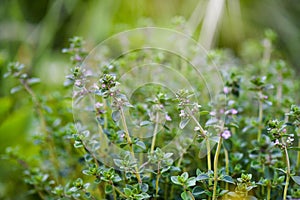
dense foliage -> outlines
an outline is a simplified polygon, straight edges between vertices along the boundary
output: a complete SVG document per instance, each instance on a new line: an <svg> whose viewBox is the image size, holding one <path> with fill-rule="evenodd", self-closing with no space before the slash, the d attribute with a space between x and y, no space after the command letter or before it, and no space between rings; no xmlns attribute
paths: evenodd
<svg viewBox="0 0 300 200"><path fill-rule="evenodd" d="M234 57L229 50L212 50L205 56L205 66L216 65L220 71L224 87L211 99L204 93L205 85L199 80L189 80L197 85L197 91L190 91L186 88L180 88L177 92L160 85L149 84L135 90L129 98L123 91L120 71L152 60L180 68L180 73L187 75L193 73L188 65L171 56L166 52L144 51L130 53L109 64L99 62L104 68L94 84L90 84L89 79L90 73L83 68L84 59L87 54L81 37L70 38L70 46L62 51L70 56L71 60L70 74L65 77L64 89L43 96L42 88L36 91L33 84L39 83L39 79L31 76L28 67L16 62L9 64L5 78L15 79L17 85L10 90L13 95L27 92L28 104L32 104L36 120L36 134L32 134L31 142L39 150L37 155L24 156L16 147L7 148L4 159L21 168L24 173L20 176L28 185L28 193L23 196L32 195L41 199L221 199L300 199L300 130L299 83L292 68L284 61L273 47L276 40L276 34L268 29L262 42L256 41L245 43L241 58ZM72 105L78 103L86 94L95 96L95 103L86 109L94 113L95 125L98 131L97 135L78 121L73 121ZM102 162L106 157L112 157L113 163ZM118 147L118 151L106 150L112 146ZM110 141L106 144L102 143L104 137ZM163 148L173 142L174 146Z"/></svg>

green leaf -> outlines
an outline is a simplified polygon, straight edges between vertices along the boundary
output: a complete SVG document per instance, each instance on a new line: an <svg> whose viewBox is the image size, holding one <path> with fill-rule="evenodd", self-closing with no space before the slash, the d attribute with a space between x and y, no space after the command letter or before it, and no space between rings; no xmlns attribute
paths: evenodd
<svg viewBox="0 0 300 200"><path fill-rule="evenodd" d="M141 183L143 184L139 187L141 187L141 191L143 192L147 192L149 189L149 188L148 184L144 183Z"/></svg>
<svg viewBox="0 0 300 200"><path fill-rule="evenodd" d="M114 159L114 162L117 167L121 167L123 164L122 165L122 160L120 159Z"/></svg>
<svg viewBox="0 0 300 200"><path fill-rule="evenodd" d="M114 122L115 122L119 121L120 117L120 112L118 109L116 112L115 110L112 114L112 118Z"/></svg>
<svg viewBox="0 0 300 200"><path fill-rule="evenodd" d="M108 194L112 193L113 189L112 185L108 184L106 184L105 187L105 193Z"/></svg>
<svg viewBox="0 0 300 200"><path fill-rule="evenodd" d="M190 177L187 181L187 186L189 187L197 185L196 184L196 178L194 177Z"/></svg>
<svg viewBox="0 0 300 200"><path fill-rule="evenodd" d="M129 188L124 188L124 192L127 197L131 196L132 192Z"/></svg>
<svg viewBox="0 0 300 200"><path fill-rule="evenodd" d="M219 196L222 196L229 192L228 190L222 190L219 194Z"/></svg>
<svg viewBox="0 0 300 200"><path fill-rule="evenodd" d="M198 186L197 186L193 188L192 193L194 196L198 196L205 193L205 190L202 188Z"/></svg>
<svg viewBox="0 0 300 200"><path fill-rule="evenodd" d="M187 181L188 177L189 176L187 172L184 172L181 176L184 182Z"/></svg>
<svg viewBox="0 0 300 200"><path fill-rule="evenodd" d="M200 116L207 115L211 112L208 111L200 111Z"/></svg>
<svg viewBox="0 0 300 200"><path fill-rule="evenodd" d="M179 182L178 177L179 176L173 176L172 175L171 180L174 184L181 185L183 185Z"/></svg>
<svg viewBox="0 0 300 200"><path fill-rule="evenodd" d="M79 148L83 147L83 145L81 141L75 141L74 146L75 148Z"/></svg>
<svg viewBox="0 0 300 200"><path fill-rule="evenodd" d="M115 175L114 179L113 177L113 182L120 182L122 180L120 176L119 175Z"/></svg>
<svg viewBox="0 0 300 200"><path fill-rule="evenodd" d="M182 119L179 125L180 129L182 129L189 123L190 119L188 118L184 118L186 119Z"/></svg>
<svg viewBox="0 0 300 200"><path fill-rule="evenodd" d="M300 147L289 147L288 149L296 151L300 151Z"/></svg>
<svg viewBox="0 0 300 200"><path fill-rule="evenodd" d="M196 179L198 181L208 180L209 178L210 177L206 174L201 174L197 176Z"/></svg>
<svg viewBox="0 0 300 200"><path fill-rule="evenodd" d="M171 167L169 166L165 167L161 170L161 172L162 174L168 171Z"/></svg>
<svg viewBox="0 0 300 200"><path fill-rule="evenodd" d="M210 126L216 124L218 121L218 119L214 118L209 119L206 123L205 126Z"/></svg>
<svg viewBox="0 0 300 200"><path fill-rule="evenodd" d="M140 125L141 127L146 126L152 124L152 122L148 121L144 121L140 122Z"/></svg>
<svg viewBox="0 0 300 200"><path fill-rule="evenodd" d="M230 127L234 127L238 129L239 128L238 124L232 122L232 123L229 124Z"/></svg>
<svg viewBox="0 0 300 200"><path fill-rule="evenodd" d="M291 177L296 184L300 185L300 176L291 176Z"/></svg>
<svg viewBox="0 0 300 200"><path fill-rule="evenodd" d="M139 141L135 143L135 145L144 150L146 149L146 145L143 143L145 142Z"/></svg>
<svg viewBox="0 0 300 200"><path fill-rule="evenodd" d="M10 92L12 94L13 94L21 90L22 88L23 90L23 87L19 85L20 86L17 86L11 89Z"/></svg>
<svg viewBox="0 0 300 200"><path fill-rule="evenodd" d="M184 200L193 200L193 199L186 190L185 192L181 193L181 198Z"/></svg>
<svg viewBox="0 0 300 200"><path fill-rule="evenodd" d="M32 85L40 82L40 78L31 78L27 80L27 83L30 85Z"/></svg>
<svg viewBox="0 0 300 200"><path fill-rule="evenodd" d="M228 183L235 184L235 183L232 177L227 175L223 176L225 177L222 177L221 181L227 182Z"/></svg>
<svg viewBox="0 0 300 200"><path fill-rule="evenodd" d="M83 170L82 173L86 175L91 175L90 171L88 170Z"/></svg>
<svg viewBox="0 0 300 200"><path fill-rule="evenodd" d="M169 158L174 154L172 153L166 153L164 156L165 159Z"/></svg>

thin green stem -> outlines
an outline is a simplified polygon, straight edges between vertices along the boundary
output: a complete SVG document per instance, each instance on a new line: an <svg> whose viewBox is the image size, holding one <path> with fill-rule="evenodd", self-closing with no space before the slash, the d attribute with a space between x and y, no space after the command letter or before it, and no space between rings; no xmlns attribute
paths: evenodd
<svg viewBox="0 0 300 200"><path fill-rule="evenodd" d="M42 110L42 107L36 95L33 91L29 86L26 81L22 79L20 82L24 87L25 89L29 94L32 98L34 104L36 108L37 114L40 121L41 126L41 130L45 135L46 133L46 139L49 149L50 154L50 159L55 167L55 168L57 172L59 168L59 164L56 158L54 141L50 133L47 129L47 125L45 117ZM55 177L60 183L60 176L58 176L55 172Z"/></svg>
<svg viewBox="0 0 300 200"><path fill-rule="evenodd" d="M207 156L207 166L209 171L212 170L211 163L211 150L210 143L208 139L209 138L204 139L206 140L206 144Z"/></svg>
<svg viewBox="0 0 300 200"><path fill-rule="evenodd" d="M198 121L193 114L189 108L187 108L187 110L190 116L199 128L200 130L201 136L205 138L207 136L206 133L206 132Z"/></svg>
<svg viewBox="0 0 300 200"><path fill-rule="evenodd" d="M269 183L267 187L267 200L270 200L271 198L271 184Z"/></svg>
<svg viewBox="0 0 300 200"><path fill-rule="evenodd" d="M207 158L207 164L208 170L211 170L211 155L210 151L211 149L207 134L206 133L206 132L198 121L193 114L189 108L187 108L187 110L190 116L199 128L200 130L201 135L206 141Z"/></svg>
<svg viewBox="0 0 300 200"><path fill-rule="evenodd" d="M263 110L263 104L262 100L259 100L259 109L258 124L258 130L257 141L260 142L262 130L262 126Z"/></svg>
<svg viewBox="0 0 300 200"><path fill-rule="evenodd" d="M114 183L111 184L113 188L113 196L114 200L117 200L116 190L113 184Z"/></svg>
<svg viewBox="0 0 300 200"><path fill-rule="evenodd" d="M227 175L229 175L229 155L227 150L224 146L225 161L225 170ZM225 186L225 190L228 190L228 184L226 181Z"/></svg>
<svg viewBox="0 0 300 200"><path fill-rule="evenodd" d="M193 195L190 191L187 191L192 200L196 200L195 199Z"/></svg>
<svg viewBox="0 0 300 200"><path fill-rule="evenodd" d="M296 169L297 171L300 167L300 151L298 151L297 156L297 160ZM298 139L298 147L300 150L300 139Z"/></svg>
<svg viewBox="0 0 300 200"><path fill-rule="evenodd" d="M286 159L287 170L286 175L286 181L284 189L283 198L283 200L286 200L287 199L287 195L289 183L290 175L290 164L289 157L286 145L284 148L284 151Z"/></svg>
<svg viewBox="0 0 300 200"><path fill-rule="evenodd" d="M159 190L159 180L161 175L160 170L160 162L158 162L158 170L157 168L158 172L157 170L157 175L155 187L156 192L155 193L155 199L157 199Z"/></svg>
<svg viewBox="0 0 300 200"><path fill-rule="evenodd" d="M155 124L152 140L151 149L150 151L152 155L153 154L155 146L156 139L158 128L159 113L157 112L156 111Z"/></svg>
<svg viewBox="0 0 300 200"><path fill-rule="evenodd" d="M130 152L133 159L136 160L135 157L134 151L133 149L133 145L128 129L126 122L124 111L122 107L120 107L120 111L122 123L125 133L125 137L129 146ZM138 166L135 166L135 174L138 181L138 183L142 183L142 181L139 173Z"/></svg>
<svg viewBox="0 0 300 200"><path fill-rule="evenodd" d="M122 197L127 198L127 196L117 187L112 184L114 190L119 193Z"/></svg>
<svg viewBox="0 0 300 200"><path fill-rule="evenodd" d="M193 114L189 108L187 108L187 110L190 116L199 128L201 136L206 140L207 159L207 166L209 172L211 169L211 149L209 141L207 134L207 132L206 132L198 121ZM209 181L209 185L212 185L212 182L210 178ZM207 198L210 199L210 198L211 197Z"/></svg>
<svg viewBox="0 0 300 200"><path fill-rule="evenodd" d="M217 147L217 148L214 159L214 182L213 191L213 195L212 199L215 200L217 200L217 191L218 175L218 161L221 148L222 142L222 137L220 137Z"/></svg>

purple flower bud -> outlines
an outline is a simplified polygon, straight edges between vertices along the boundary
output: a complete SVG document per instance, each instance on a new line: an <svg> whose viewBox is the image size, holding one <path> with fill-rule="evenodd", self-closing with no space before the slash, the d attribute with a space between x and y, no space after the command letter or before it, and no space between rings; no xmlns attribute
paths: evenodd
<svg viewBox="0 0 300 200"><path fill-rule="evenodd" d="M79 61L83 60L82 59L77 53L74 58L74 60Z"/></svg>
<svg viewBox="0 0 300 200"><path fill-rule="evenodd" d="M228 94L229 92L229 88L225 86L223 89L224 94Z"/></svg>
<svg viewBox="0 0 300 200"><path fill-rule="evenodd" d="M107 86L104 84L102 84L101 87L104 88Z"/></svg>
<svg viewBox="0 0 300 200"><path fill-rule="evenodd" d="M221 135L221 137L222 137L226 140L230 138L231 136L231 132L229 130L225 130Z"/></svg>
<svg viewBox="0 0 300 200"><path fill-rule="evenodd" d="M171 121L172 119L167 113L165 116L166 121Z"/></svg>

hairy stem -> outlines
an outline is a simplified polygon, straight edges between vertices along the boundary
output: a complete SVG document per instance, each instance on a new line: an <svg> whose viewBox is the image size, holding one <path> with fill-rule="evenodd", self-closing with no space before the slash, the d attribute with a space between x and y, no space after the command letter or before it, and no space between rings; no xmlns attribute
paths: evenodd
<svg viewBox="0 0 300 200"><path fill-rule="evenodd" d="M217 199L217 191L218 175L218 161L221 148L222 142L222 137L220 137L217 147L217 148L214 159L214 182L213 191L213 195L212 199L215 200Z"/></svg>
<svg viewBox="0 0 300 200"><path fill-rule="evenodd" d="M134 151L133 149L133 145L128 129L126 122L124 111L122 107L120 107L120 110L122 122L125 133L125 137L129 146L130 152L133 159L136 160L135 157ZM138 166L135 166L135 174L137 179L139 183L143 183L142 182L139 172Z"/></svg>

